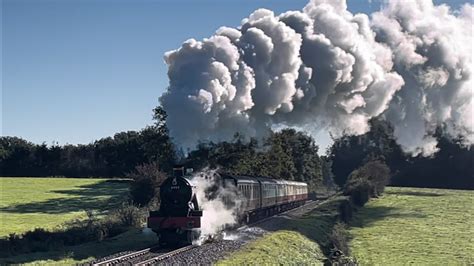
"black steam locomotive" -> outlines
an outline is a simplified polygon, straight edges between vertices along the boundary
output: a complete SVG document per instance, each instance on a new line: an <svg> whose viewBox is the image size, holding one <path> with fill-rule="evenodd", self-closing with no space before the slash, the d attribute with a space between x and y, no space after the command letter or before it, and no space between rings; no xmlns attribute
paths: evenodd
<svg viewBox="0 0 474 266"><path fill-rule="evenodd" d="M148 227L152 229L159 237L160 245L177 246L189 244L199 237L201 224L201 219L203 212L199 207L196 195L196 188L192 180L184 175L184 167L174 168L174 176L169 178L163 182L160 188L160 194L161 202L159 211L151 211L147 223ZM306 183L273 179L261 177L256 177L240 176L225 174L218 174L219 182L221 186L236 190L243 202L240 213L241 222L247 222L268 216L293 208L303 205L307 199L308 192Z"/></svg>

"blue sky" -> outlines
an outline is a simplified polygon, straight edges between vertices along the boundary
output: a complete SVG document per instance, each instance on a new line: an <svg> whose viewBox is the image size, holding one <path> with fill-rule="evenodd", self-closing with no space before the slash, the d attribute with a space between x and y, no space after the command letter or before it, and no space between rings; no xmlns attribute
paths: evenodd
<svg viewBox="0 0 474 266"><path fill-rule="evenodd" d="M308 1L294 0L225 0L165 0L2 0L1 78L2 82L2 135L18 136L36 143L57 141L61 144L89 143L99 138L109 136L119 131L138 130L151 123L151 110L158 105L158 99L165 89L168 81L163 55L166 51L178 48L183 41L190 38L200 39L211 36L220 26L238 26L242 18L246 17L254 10L261 7L269 8L279 13L289 10L301 9ZM357 0L348 2L349 9L353 12L370 13L379 9L380 1ZM464 1L449 1L455 8Z"/></svg>

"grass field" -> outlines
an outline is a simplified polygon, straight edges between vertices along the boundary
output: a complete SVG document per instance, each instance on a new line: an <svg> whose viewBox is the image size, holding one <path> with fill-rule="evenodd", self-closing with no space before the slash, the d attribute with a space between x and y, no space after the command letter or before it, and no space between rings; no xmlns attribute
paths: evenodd
<svg viewBox="0 0 474 266"><path fill-rule="evenodd" d="M60 250L44 252L29 253L7 258L0 258L0 265L20 264L33 265L40 265L44 264L51 265L73 265L86 262L94 259L99 258L123 251L143 249L157 243L157 238L155 234L150 232L145 233L138 229L133 229L122 234L100 242L91 242L73 246L67 246Z"/></svg>
<svg viewBox="0 0 474 266"><path fill-rule="evenodd" d="M446 190L438 189L400 188L390 187L381 198L371 201L355 215L355 219L351 224L350 232L353 238L351 242L352 255L356 257L361 265L468 265L474 263L474 191Z"/></svg>
<svg viewBox="0 0 474 266"><path fill-rule="evenodd" d="M0 214L1 218L0 237L4 237L11 233L21 233L36 228L53 229L67 222L77 218L82 218L86 216L85 210L93 210L100 214L112 209L122 202L128 191L128 187L127 183L121 182L110 182L105 179L85 179L63 178L8 178L2 177L0 180Z"/></svg>
<svg viewBox="0 0 474 266"><path fill-rule="evenodd" d="M282 230L265 236L247 245L240 251L234 254L229 258L218 263L222 265L298 265L321 264L325 257L323 255L319 245L300 233L294 231Z"/></svg>
<svg viewBox="0 0 474 266"><path fill-rule="evenodd" d="M258 226L270 233L259 239L244 246L241 250L231 254L225 259L219 262L220 265L244 265L248 264L257 265L322 265L326 258L323 251L324 246L328 241L327 237L335 223L338 212L338 207L343 198L341 197L335 197L323 203L313 210L301 217L288 217L282 216L273 218L278 225L277 227L266 227L261 224Z"/></svg>

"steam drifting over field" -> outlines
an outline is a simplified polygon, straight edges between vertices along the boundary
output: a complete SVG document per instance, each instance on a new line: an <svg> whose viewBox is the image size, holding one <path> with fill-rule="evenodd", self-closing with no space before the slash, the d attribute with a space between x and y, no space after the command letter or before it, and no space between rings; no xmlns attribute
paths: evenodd
<svg viewBox="0 0 474 266"><path fill-rule="evenodd" d="M291 11L278 15L267 9L255 10L237 29L225 27L218 29L215 35L202 41L188 40L178 49L165 54L170 84L160 101L168 114L167 122L172 136L179 145L185 148L193 148L199 140L229 140L236 131L255 137L265 136L269 129L280 125L311 129L314 135L319 130L326 130L337 136L345 134L363 134L369 130L368 120L376 116L389 121L394 125L396 139L404 150L413 154L432 155L437 149L433 135L436 127L442 126L449 137L460 137L465 145L474 143L472 88L472 22L473 6L468 4L453 12L447 5L436 6L429 0L406 1L394 0L369 17L364 14L351 14L344 0L313 0L300 11Z"/></svg>

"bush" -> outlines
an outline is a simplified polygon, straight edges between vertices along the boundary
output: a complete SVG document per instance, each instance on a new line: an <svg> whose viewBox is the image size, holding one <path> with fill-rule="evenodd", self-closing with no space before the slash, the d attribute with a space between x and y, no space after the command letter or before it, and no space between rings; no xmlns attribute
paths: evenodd
<svg viewBox="0 0 474 266"><path fill-rule="evenodd" d="M371 192L373 189L372 185L366 180L356 180L356 181L350 184L349 184L345 187L344 194L350 196L351 202L355 204L357 206L361 207L366 204L371 197Z"/></svg>
<svg viewBox="0 0 474 266"><path fill-rule="evenodd" d="M123 204L120 208L103 219L98 220L93 212L86 211L88 218L84 220L77 220L66 224L66 228L60 231L51 232L40 228L25 233L21 235L15 234L11 234L5 239L0 239L1 248L0 257L6 257L18 254L33 252L38 252L61 249L64 246L70 246L80 244L91 241L101 241L107 238L115 236L124 232L134 226L140 226L143 220L144 214L137 207L127 204Z"/></svg>
<svg viewBox="0 0 474 266"><path fill-rule="evenodd" d="M133 205L129 204L122 204L122 206L114 212L115 217L119 220L122 225L127 226L135 226L133 227L141 226L142 222L143 222L145 217L145 213L143 212L137 207Z"/></svg>
<svg viewBox="0 0 474 266"><path fill-rule="evenodd" d="M341 222L348 223L352 218L353 211L353 207L351 203L351 200L347 199L346 199L342 201L341 202L339 206L339 219Z"/></svg>
<svg viewBox="0 0 474 266"><path fill-rule="evenodd" d="M363 166L363 173L367 178L371 184L373 184L372 196L376 197L380 195L384 192L385 187L389 184L390 180L390 169L384 162L376 160L378 161L371 161L367 163Z"/></svg>
<svg viewBox="0 0 474 266"><path fill-rule="evenodd" d="M352 202L358 206L363 206L369 199L373 197L377 197L383 193L385 186L389 183L390 179L390 171L387 165L383 162L376 160L378 161L371 161L365 164L361 167L353 171L350 175L344 187L344 195L347 195L351 197Z"/></svg>
<svg viewBox="0 0 474 266"><path fill-rule="evenodd" d="M333 247L333 250L337 250L341 251L344 255L349 255L349 233L347 232L346 225L343 223L337 222L334 226L329 236L329 240Z"/></svg>
<svg viewBox="0 0 474 266"><path fill-rule="evenodd" d="M350 256L350 250L349 246L350 236L344 223L336 223L334 226L328 239L329 243L332 247L327 260L325 261L324 265L329 265L333 266L338 265L353 266L358 265L356 260Z"/></svg>
<svg viewBox="0 0 474 266"><path fill-rule="evenodd" d="M133 203L139 206L145 206L151 203L155 203L158 199L159 191L159 185L168 177L162 172L161 172L157 163L153 162L154 163L143 164L136 167L134 172L127 174L128 177L134 180L130 187L130 196Z"/></svg>

